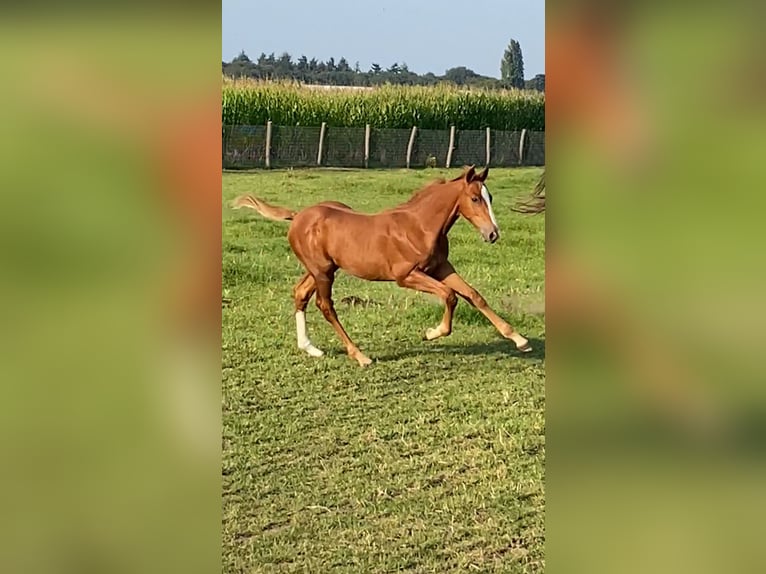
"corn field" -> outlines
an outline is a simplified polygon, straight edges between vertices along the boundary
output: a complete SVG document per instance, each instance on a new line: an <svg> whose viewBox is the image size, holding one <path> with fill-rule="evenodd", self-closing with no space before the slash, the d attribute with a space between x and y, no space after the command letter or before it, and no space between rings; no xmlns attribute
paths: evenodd
<svg viewBox="0 0 766 574"><path fill-rule="evenodd" d="M223 86L223 125L264 125L270 119L275 125L290 126L319 126L323 122L335 127L362 127L368 124L375 128L395 128L446 129L453 125L462 130L491 128L499 130L527 130L545 131L545 99L542 93L513 90L496 90L462 89L452 86L384 86L368 90L312 90L294 83L245 80L225 80Z"/></svg>

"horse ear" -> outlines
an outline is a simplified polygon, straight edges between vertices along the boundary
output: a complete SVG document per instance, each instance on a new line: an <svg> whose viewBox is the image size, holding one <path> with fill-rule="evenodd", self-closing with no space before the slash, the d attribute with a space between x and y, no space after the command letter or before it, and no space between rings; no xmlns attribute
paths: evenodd
<svg viewBox="0 0 766 574"><path fill-rule="evenodd" d="M466 171L465 170L464 177L467 183L471 183L474 179L476 174L475 173L475 166L471 165Z"/></svg>
<svg viewBox="0 0 766 574"><path fill-rule="evenodd" d="M489 170L489 166L485 166L484 170L477 175L476 178L479 181L484 182L486 179L488 175Z"/></svg>

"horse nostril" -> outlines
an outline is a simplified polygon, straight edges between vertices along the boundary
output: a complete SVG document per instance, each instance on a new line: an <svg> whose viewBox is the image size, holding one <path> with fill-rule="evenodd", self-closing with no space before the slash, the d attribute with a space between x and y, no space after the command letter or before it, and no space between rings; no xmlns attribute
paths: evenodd
<svg viewBox="0 0 766 574"><path fill-rule="evenodd" d="M489 235L489 240L492 244L493 243L498 239L498 234L496 231L492 231Z"/></svg>

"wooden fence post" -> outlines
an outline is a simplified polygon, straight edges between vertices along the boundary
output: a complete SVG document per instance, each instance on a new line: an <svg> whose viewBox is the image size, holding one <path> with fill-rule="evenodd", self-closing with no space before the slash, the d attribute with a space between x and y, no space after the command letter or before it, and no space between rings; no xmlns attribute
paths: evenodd
<svg viewBox="0 0 766 574"><path fill-rule="evenodd" d="M370 124L366 124L365 129L364 152L364 168L368 168L369 161L370 145Z"/></svg>
<svg viewBox="0 0 766 574"><path fill-rule="evenodd" d="M490 127L486 127L486 161L485 166L488 166L490 163L490 148L491 142Z"/></svg>
<svg viewBox="0 0 766 574"><path fill-rule="evenodd" d="M410 136L407 149L406 164L407 169L411 168L410 167L412 150L417 130L417 126L413 126Z"/></svg>
<svg viewBox="0 0 766 574"><path fill-rule="evenodd" d="M449 168L451 164L452 155L454 147L455 133L455 127L453 124L450 128L450 135L449 146L446 161L445 168Z"/></svg>
<svg viewBox="0 0 766 574"><path fill-rule="evenodd" d="M265 156L265 166L268 170L270 167L271 142L272 134L272 121L268 119L266 127L266 133Z"/></svg>
<svg viewBox="0 0 766 574"><path fill-rule="evenodd" d="M525 146L526 135L527 131L526 129L522 129L519 145L519 166L523 165L523 158Z"/></svg>
<svg viewBox="0 0 766 574"><path fill-rule="evenodd" d="M319 143L318 153L317 158L317 165L321 167L323 150L324 139L326 127L326 122L322 122L320 130Z"/></svg>

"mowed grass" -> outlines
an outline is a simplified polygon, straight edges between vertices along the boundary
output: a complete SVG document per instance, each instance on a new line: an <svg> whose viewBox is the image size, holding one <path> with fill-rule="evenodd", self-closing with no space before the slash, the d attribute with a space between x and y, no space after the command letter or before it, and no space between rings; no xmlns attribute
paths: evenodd
<svg viewBox="0 0 766 574"><path fill-rule="evenodd" d="M368 213L398 204L436 176L453 177L461 170L403 171L281 171L223 174L223 572L539 572L544 570L544 216L522 216L509 210L514 199L532 191L540 169L491 169L488 181L502 237L495 245L485 244L472 226L462 219L451 231L451 260L460 274L483 294L492 306L532 341L536 351L523 357L477 312L461 299L456 310L453 335L433 342L422 341L424 330L439 323L442 304L428 296L385 283L365 282L339 273L333 292L339 318L353 339L374 362L365 370L348 358L338 338L312 301L307 311L309 335L326 356L314 359L296 349L292 287L303 271L286 242L288 223L266 221L251 210L233 211L227 206L236 195L249 193L286 207L299 208L324 200L339 200Z"/></svg>

